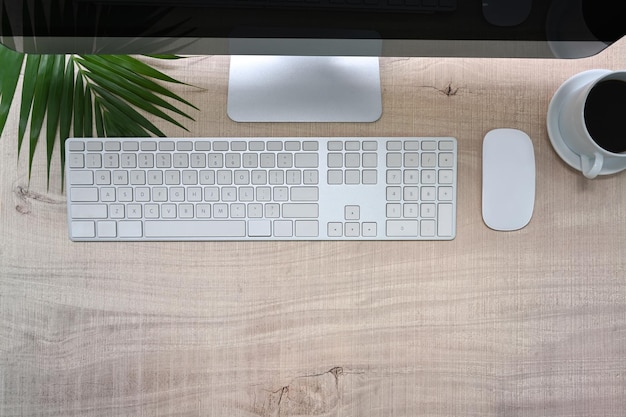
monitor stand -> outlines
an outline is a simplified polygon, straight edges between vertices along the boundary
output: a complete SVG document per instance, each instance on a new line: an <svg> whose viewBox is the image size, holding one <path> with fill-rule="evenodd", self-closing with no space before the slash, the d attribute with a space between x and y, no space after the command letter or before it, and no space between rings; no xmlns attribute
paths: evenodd
<svg viewBox="0 0 626 417"><path fill-rule="evenodd" d="M228 116L233 120L239 122L373 122L379 119L382 113L382 106L379 64L378 57L294 56L264 56L234 55L231 57L228 94Z"/></svg>

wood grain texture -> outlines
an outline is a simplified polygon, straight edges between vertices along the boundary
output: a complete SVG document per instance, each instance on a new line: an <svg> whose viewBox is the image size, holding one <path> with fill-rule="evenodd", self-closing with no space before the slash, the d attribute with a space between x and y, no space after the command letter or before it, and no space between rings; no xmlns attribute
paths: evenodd
<svg viewBox="0 0 626 417"><path fill-rule="evenodd" d="M549 100L562 82L580 71L595 68L622 69L626 63L626 42L622 41L596 57L577 61L472 59L381 59L385 115L373 124L235 124L224 116L228 58L210 56L165 63L163 70L199 88L180 86L177 91L201 108L189 133L162 126L171 136L456 136L459 144L457 238L450 242L71 243L67 238L66 205L57 174L46 189L44 153L37 153L34 176L29 182L25 157L16 162L17 108L0 143L0 416L272 416L528 416L624 416L626 400L626 173L588 181L560 160L549 144L545 120ZM500 233L489 230L481 220L481 142L486 132L497 127L520 128L532 137L537 161L537 196L533 221L519 232Z"/></svg>

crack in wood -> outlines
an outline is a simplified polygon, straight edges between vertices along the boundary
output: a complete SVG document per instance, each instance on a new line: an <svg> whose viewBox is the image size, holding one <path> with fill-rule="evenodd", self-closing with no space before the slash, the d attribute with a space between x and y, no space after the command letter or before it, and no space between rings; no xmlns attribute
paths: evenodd
<svg viewBox="0 0 626 417"><path fill-rule="evenodd" d="M339 406L341 397L340 378L344 373L343 367L334 367L329 370L318 374L308 374L294 378L286 385L276 390L270 392L258 413L264 417L312 416L328 415Z"/></svg>
<svg viewBox="0 0 626 417"><path fill-rule="evenodd" d="M18 202L15 207L16 211L23 215L29 215L32 211L32 202L47 204L58 206L65 204L65 200L60 200L52 198L44 194L32 191L27 187L20 185L15 185L14 192L18 200Z"/></svg>
<svg viewBox="0 0 626 417"><path fill-rule="evenodd" d="M420 86L424 88L429 88L435 90L444 95L448 97L450 97L458 95L460 88L458 87L453 87L452 83L449 83L446 87L442 88L440 88L433 86Z"/></svg>

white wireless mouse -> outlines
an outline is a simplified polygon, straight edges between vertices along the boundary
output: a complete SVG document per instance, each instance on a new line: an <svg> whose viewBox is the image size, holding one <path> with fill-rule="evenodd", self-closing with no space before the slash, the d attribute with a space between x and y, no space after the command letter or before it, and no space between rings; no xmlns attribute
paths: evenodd
<svg viewBox="0 0 626 417"><path fill-rule="evenodd" d="M487 133L483 142L483 153L482 212L483 219L486 225L492 229L500 231L511 231L520 229L528 224L533 214L535 195L535 160L532 142L526 133L515 129L496 129Z"/></svg>

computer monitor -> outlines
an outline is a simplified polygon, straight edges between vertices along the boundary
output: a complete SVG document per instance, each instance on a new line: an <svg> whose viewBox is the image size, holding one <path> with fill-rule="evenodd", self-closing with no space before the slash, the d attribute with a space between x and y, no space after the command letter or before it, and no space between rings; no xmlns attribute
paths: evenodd
<svg viewBox="0 0 626 417"><path fill-rule="evenodd" d="M378 56L434 57L503 57L580 58L600 52L626 33L619 4L609 0L0 0L0 42L15 49L33 53L231 54L228 113L236 121L307 121L364 122L377 120L382 112Z"/></svg>

